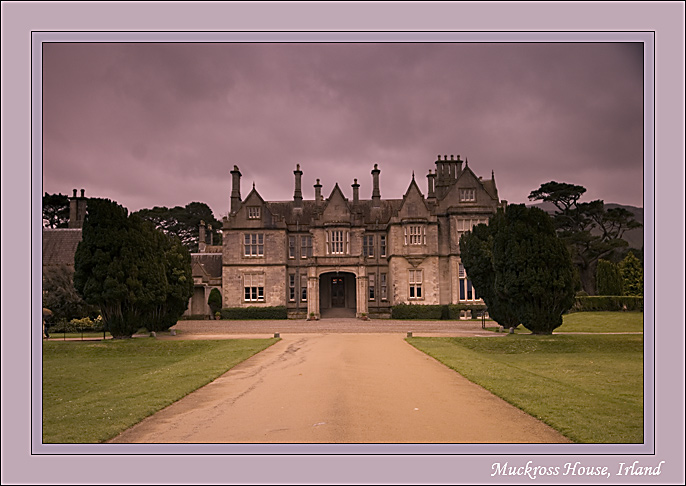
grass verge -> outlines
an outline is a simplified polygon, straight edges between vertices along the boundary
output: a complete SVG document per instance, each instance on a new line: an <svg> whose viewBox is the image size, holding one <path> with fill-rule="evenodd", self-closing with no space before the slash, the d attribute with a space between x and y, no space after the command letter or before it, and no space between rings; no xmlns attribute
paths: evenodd
<svg viewBox="0 0 686 486"><path fill-rule="evenodd" d="M43 443L93 443L104 442L145 418L210 382L244 360L275 343L279 339L257 339L170 341L139 338L134 339L93 342L49 340L43 342Z"/></svg>
<svg viewBox="0 0 686 486"><path fill-rule="evenodd" d="M562 335L540 336L515 334L500 337L436 338L407 338L410 344L460 373L468 379L551 426L577 443L643 443L643 335Z"/></svg>

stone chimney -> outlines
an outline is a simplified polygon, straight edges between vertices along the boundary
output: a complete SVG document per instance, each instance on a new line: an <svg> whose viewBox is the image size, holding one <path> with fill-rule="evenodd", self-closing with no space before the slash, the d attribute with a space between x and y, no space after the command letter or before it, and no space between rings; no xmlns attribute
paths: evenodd
<svg viewBox="0 0 686 486"><path fill-rule="evenodd" d="M206 231L205 222L201 219L199 226L199 236L198 251L203 254L206 250Z"/></svg>
<svg viewBox="0 0 686 486"><path fill-rule="evenodd" d="M316 184L314 184L315 194L315 205L319 205L322 200L321 190L322 186L320 183L320 179L316 179Z"/></svg>
<svg viewBox="0 0 686 486"><path fill-rule="evenodd" d="M295 179L294 203L294 207L298 208L302 208L302 202L303 200L301 188L301 178L303 173L300 169L300 165L298 163L296 166L296 170L294 171Z"/></svg>
<svg viewBox="0 0 686 486"><path fill-rule="evenodd" d="M378 168L378 164L374 164L374 168L371 172L373 178L372 207L380 207L380 198L379 179L379 175L380 171Z"/></svg>
<svg viewBox="0 0 686 486"><path fill-rule="evenodd" d="M210 246L214 245L213 244L213 229L211 225L208 225L208 229L210 241Z"/></svg>
<svg viewBox="0 0 686 486"><path fill-rule="evenodd" d="M430 169L429 168L429 174L427 175L428 189L428 193L427 198L431 199L435 199L436 198L435 191L435 182L436 174L432 174Z"/></svg>
<svg viewBox="0 0 686 486"><path fill-rule="evenodd" d="M353 206L357 206L359 202L359 189L360 185L357 183L357 179L354 179L354 183L352 184L353 192Z"/></svg>
<svg viewBox="0 0 686 486"><path fill-rule="evenodd" d="M86 214L87 204L87 200L85 196L85 190L81 188L81 195L77 197L77 189L73 189L73 195L70 199L70 206L68 228L82 228Z"/></svg>
<svg viewBox="0 0 686 486"><path fill-rule="evenodd" d="M232 177L231 207L231 213L235 213L239 208L241 203L240 184L241 173L236 165L234 165L234 170L231 171Z"/></svg>
<svg viewBox="0 0 686 486"><path fill-rule="evenodd" d="M462 162L460 159L460 155L457 155L457 175L462 172Z"/></svg>

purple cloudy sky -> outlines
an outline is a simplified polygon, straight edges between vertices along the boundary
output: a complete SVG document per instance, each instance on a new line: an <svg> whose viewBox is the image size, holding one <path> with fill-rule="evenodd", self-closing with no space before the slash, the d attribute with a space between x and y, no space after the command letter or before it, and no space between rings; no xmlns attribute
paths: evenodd
<svg viewBox="0 0 686 486"><path fill-rule="evenodd" d="M527 202L528 193L549 180L584 185L588 190L584 200L596 199L638 206L643 206L643 44L501 44L221 44L66 44L43 44L43 191L70 195L73 188L86 188L86 195L113 199L133 211L146 207L184 205L192 201L206 202L218 218L228 212L231 186L230 170L236 163L242 172L242 197L249 193L253 181L265 200L291 200L295 164L302 165L304 198L313 199L315 178L321 179L323 195L328 196L337 181L347 196L352 197L350 185L357 177L362 198L370 198L372 164L379 163L382 198L401 198L415 171L420 188L426 193L426 175L439 154L460 154L477 174L487 178L494 169L500 197L512 203Z"/></svg>

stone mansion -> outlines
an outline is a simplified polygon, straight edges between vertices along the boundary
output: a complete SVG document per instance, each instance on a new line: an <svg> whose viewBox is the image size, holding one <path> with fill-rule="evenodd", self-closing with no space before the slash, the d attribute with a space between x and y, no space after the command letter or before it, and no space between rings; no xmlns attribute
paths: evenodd
<svg viewBox="0 0 686 486"><path fill-rule="evenodd" d="M207 245L204 226L200 228L200 252L192 255L195 290L187 315L208 314L207 298L212 287L221 288L224 307L268 306L287 306L289 317L302 318L312 315L324 318L328 315L388 317L392 306L398 304L453 304L479 301L475 290L466 275L460 259L459 238L475 224L488 222L489 216L507 202L499 200L493 171L489 180L478 177L460 156L447 156L437 158L435 172L429 171L425 196L413 177L402 199L381 199L380 170L376 164L372 171L372 191L370 199L360 199L357 178L352 185L352 199L347 199L337 183L326 199L322 195L322 187L317 178L314 200L303 200L301 186L302 172L299 165L294 169L294 199L287 201L265 201L254 187L245 198L241 197L241 173L237 165L233 168L229 215L222 222L223 246Z"/></svg>

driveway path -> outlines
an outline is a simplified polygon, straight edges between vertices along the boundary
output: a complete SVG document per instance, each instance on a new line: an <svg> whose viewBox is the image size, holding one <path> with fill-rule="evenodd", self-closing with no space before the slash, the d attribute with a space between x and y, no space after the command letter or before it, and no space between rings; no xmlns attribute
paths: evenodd
<svg viewBox="0 0 686 486"><path fill-rule="evenodd" d="M282 340L266 350L240 364L216 380L129 429L110 441L120 443L142 442L149 443L518 443L569 442L566 438L546 425L505 402L409 345L401 333L315 333L282 334Z"/></svg>

